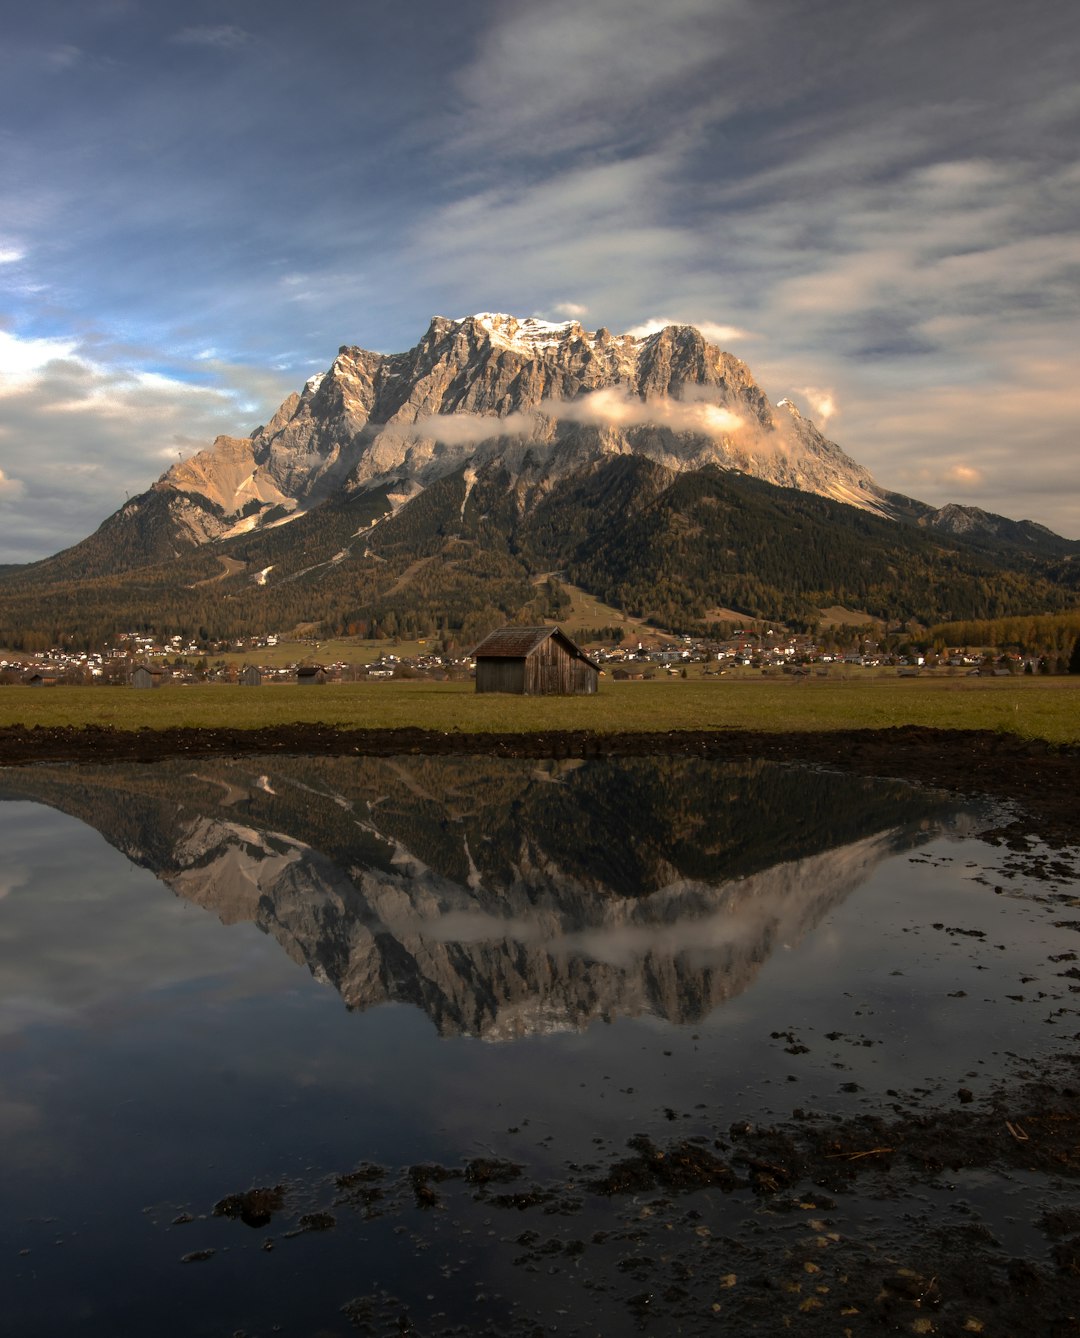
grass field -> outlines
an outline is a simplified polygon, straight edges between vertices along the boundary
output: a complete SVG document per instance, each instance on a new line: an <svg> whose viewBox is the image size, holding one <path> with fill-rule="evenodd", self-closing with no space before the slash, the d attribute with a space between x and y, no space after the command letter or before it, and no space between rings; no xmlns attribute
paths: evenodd
<svg viewBox="0 0 1080 1338"><path fill-rule="evenodd" d="M399 658L414 657L424 654L432 643L427 641L407 641L369 640L357 638L340 638L321 641L300 641L282 640L275 646L248 650L213 653L207 657L210 663L256 664L267 667L283 667L290 664L305 662L323 664L370 664L386 654L392 654Z"/></svg>
<svg viewBox="0 0 1080 1338"><path fill-rule="evenodd" d="M0 725L110 725L121 729L186 726L251 728L314 721L338 727L413 727L466 732L589 729L598 731L744 728L779 732L816 729L877 728L909 724L942 728L999 730L1058 743L1080 743L1080 678L797 680L703 680L668 678L642 682L604 682L596 697L530 698L475 693L471 683L385 682L302 687L280 684L256 689L222 685L168 686L153 692L125 688L0 688Z"/></svg>

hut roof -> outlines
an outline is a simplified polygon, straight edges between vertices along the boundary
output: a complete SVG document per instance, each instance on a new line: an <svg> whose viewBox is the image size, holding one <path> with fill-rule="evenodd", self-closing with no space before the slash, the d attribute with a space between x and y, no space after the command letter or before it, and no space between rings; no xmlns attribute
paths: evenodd
<svg viewBox="0 0 1080 1338"><path fill-rule="evenodd" d="M569 653L595 668L599 668L558 626L527 627L508 626L490 633L475 649L474 656L478 658L525 658L552 636L559 641Z"/></svg>

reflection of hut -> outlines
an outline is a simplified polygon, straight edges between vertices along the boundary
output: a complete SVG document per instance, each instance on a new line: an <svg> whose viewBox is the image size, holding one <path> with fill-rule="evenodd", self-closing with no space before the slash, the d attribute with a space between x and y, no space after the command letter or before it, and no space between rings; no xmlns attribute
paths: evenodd
<svg viewBox="0 0 1080 1338"><path fill-rule="evenodd" d="M260 686L262 683L262 676L261 671L257 666L245 665L240 673L238 681L241 686Z"/></svg>
<svg viewBox="0 0 1080 1338"><path fill-rule="evenodd" d="M134 688L151 689L160 687L165 680L165 672L162 668L140 665L133 670L131 678L131 684Z"/></svg>
<svg viewBox="0 0 1080 1338"><path fill-rule="evenodd" d="M323 667L315 665L301 666L297 669L297 683L301 685L307 685L326 684L328 675Z"/></svg>
<svg viewBox="0 0 1080 1338"><path fill-rule="evenodd" d="M557 627L520 627L510 626L491 633L475 650L477 692L502 692L522 694L550 694L579 695L595 693L598 687L599 668Z"/></svg>

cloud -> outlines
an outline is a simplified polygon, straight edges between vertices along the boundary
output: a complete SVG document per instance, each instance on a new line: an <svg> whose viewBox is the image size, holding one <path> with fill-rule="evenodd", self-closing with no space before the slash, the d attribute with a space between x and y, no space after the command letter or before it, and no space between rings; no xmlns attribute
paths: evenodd
<svg viewBox="0 0 1080 1338"><path fill-rule="evenodd" d="M23 864L9 867L0 873L0 900L7 898L10 894L28 885L30 881L30 871L28 865Z"/></svg>
<svg viewBox="0 0 1080 1338"><path fill-rule="evenodd" d="M423 215L406 238L403 265L412 284L422 284L443 308L523 312L550 305L543 295L574 290L577 304L585 307L602 323L618 330L630 312L658 308L685 274L702 265L701 240L680 219L669 219L662 203L672 192L670 152L663 152L602 164L574 166L531 184L497 185L464 195Z"/></svg>
<svg viewBox="0 0 1080 1338"><path fill-rule="evenodd" d="M20 262L25 258L25 254L21 249L9 246L7 247L0 247L0 265L7 264L14 264Z"/></svg>
<svg viewBox="0 0 1080 1338"><path fill-rule="evenodd" d="M23 495L24 485L20 480L8 477L3 469L0 469L0 503L17 499Z"/></svg>
<svg viewBox="0 0 1080 1338"><path fill-rule="evenodd" d="M650 317L624 332L641 339L672 325L691 325L698 329L707 341L724 349L728 343L755 338L752 334L735 326L720 324L710 321L691 320L664 316L666 317Z"/></svg>
<svg viewBox="0 0 1080 1338"><path fill-rule="evenodd" d="M952 500L1012 517L1034 519L1069 537L1080 538L1080 496L1076 490L1075 442L1080 413L1080 386L1076 382L1070 353L1051 338L1022 327L1011 330L1007 361L998 374L992 362L997 334L987 330L988 345L972 357L965 380L949 375L936 385L920 385L916 393L886 367L860 374L862 398L851 404L845 392L845 446L873 471L881 484L940 506Z"/></svg>
<svg viewBox="0 0 1080 1338"><path fill-rule="evenodd" d="M78 343L72 338L21 338L0 328L0 397L24 385L51 362L70 357Z"/></svg>
<svg viewBox="0 0 1080 1338"><path fill-rule="evenodd" d="M540 420L535 412L516 412L501 416L464 413L426 415L409 424L392 424L385 431L387 436L421 440L432 440L455 446L475 445L483 441L504 437L534 435Z"/></svg>
<svg viewBox="0 0 1080 1338"><path fill-rule="evenodd" d="M392 425L388 430L392 435L405 435L419 439L432 439L454 445L473 444L492 438L535 434L545 418L595 427L608 427L626 430L638 427L661 427L716 439L724 438L745 428L745 420L727 408L699 399L684 401L661 396L645 401L618 387L608 387L568 400L543 400L534 411L513 413L499 417L478 414L428 415L407 426Z"/></svg>
<svg viewBox="0 0 1080 1338"><path fill-rule="evenodd" d="M642 426L666 427L673 431L693 433L719 439L745 427L745 421L729 409L701 400L684 401L666 397L643 400L616 387L607 387L572 401L550 402L558 418L588 425L627 428Z"/></svg>
<svg viewBox="0 0 1080 1338"><path fill-rule="evenodd" d="M59 72L69 69L79 64L84 60L85 54L79 47L72 45L61 45L48 51L45 56L45 64L52 71Z"/></svg>
<svg viewBox="0 0 1080 1338"><path fill-rule="evenodd" d="M558 302L553 309L555 314L563 316L569 319L580 319L588 314L588 308L584 305L578 303L568 302Z"/></svg>
<svg viewBox="0 0 1080 1338"><path fill-rule="evenodd" d="M657 143L693 115L687 95L691 87L716 99L718 85L709 78L729 44L725 23L744 8L740 0L672 0L660 7L648 0L591 0L587 6L572 0L551 0L544 5L504 9L480 43L474 59L458 74L457 85L464 109L453 125L453 136L469 153L482 144L490 151L550 157L570 150L631 142L644 136ZM672 93L680 94L681 115L671 107Z"/></svg>
<svg viewBox="0 0 1080 1338"><path fill-rule="evenodd" d="M225 49L236 48L248 44L252 39L251 34L235 25L208 25L187 27L175 33L171 39L175 44L194 45Z"/></svg>
<svg viewBox="0 0 1080 1338"><path fill-rule="evenodd" d="M118 363L95 359L75 339L22 339L0 329L0 439L5 471L0 488L0 501L20 500L18 508L7 508L0 532L0 562L24 562L44 557L88 535L129 495L146 490L161 472L162 464L205 447L218 433L237 435L270 415L292 387L288 378L217 361L196 363L169 372L133 367L121 353Z"/></svg>
<svg viewBox="0 0 1080 1338"><path fill-rule="evenodd" d="M804 397L809 405L814 419L822 426L837 412L837 408L834 391L808 386L798 389L794 392Z"/></svg>

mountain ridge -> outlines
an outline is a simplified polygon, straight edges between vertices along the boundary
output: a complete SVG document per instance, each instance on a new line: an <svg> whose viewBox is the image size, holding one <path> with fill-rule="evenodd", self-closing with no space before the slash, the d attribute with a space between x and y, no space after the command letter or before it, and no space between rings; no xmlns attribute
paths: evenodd
<svg viewBox="0 0 1080 1338"><path fill-rule="evenodd" d="M746 365L687 325L669 325L644 336L484 312L455 320L436 316L413 349L388 355L343 344L327 371L312 377L247 437L220 436L211 447L175 465L78 545L41 562L0 573L0 640L48 614L60 633L88 625L90 604L99 629L112 616L131 626L169 618L204 629L288 626L295 609L297 622L459 624L470 612L493 621L544 616L531 587L538 573L562 569L621 608L638 573L656 568L666 549L680 552L686 590L670 589L656 617L698 624L709 606L741 609L749 616L811 619L815 602L871 608L876 616L935 618L1043 611L1075 603L1080 546L1040 526L954 505L939 508L887 491L787 399L772 405ZM913 552L921 574L918 600L903 596L904 567ZM780 561L769 550L787 538L803 565ZM417 575L415 561L438 555L443 571ZM953 592L933 593L936 567ZM860 562L879 573L872 582L855 571ZM596 551L599 517L608 551Z"/></svg>
<svg viewBox="0 0 1080 1338"><path fill-rule="evenodd" d="M692 326L669 326L649 336L613 335L602 327L591 334L574 321L553 324L487 313L454 321L435 316L420 342L408 353L387 355L343 345L328 371L309 379L300 395L288 397L272 420L250 434L250 475L228 496L199 487L199 476L214 458L236 452L236 439L219 438L209 452L169 469L156 486L208 495L231 516L257 496L271 513L276 505L324 496L329 489L384 485L402 476L419 488L467 463L477 468L497 460L519 475L528 463L535 484L541 455L551 473L604 454L641 453L677 469L720 463L758 477L815 490L874 509L882 507L873 479L785 401L786 414L771 406L744 363L707 342ZM259 517L247 513L217 538L257 528ZM572 431L575 424L599 430L591 437ZM288 518L274 513L271 524Z"/></svg>

